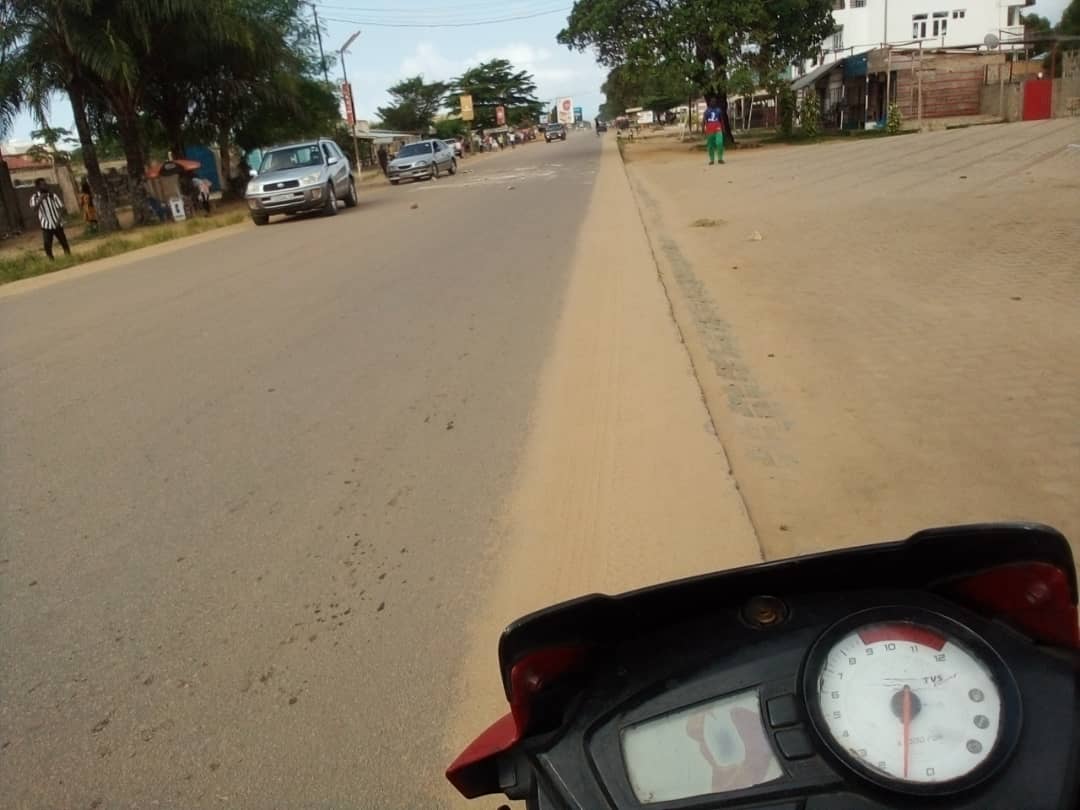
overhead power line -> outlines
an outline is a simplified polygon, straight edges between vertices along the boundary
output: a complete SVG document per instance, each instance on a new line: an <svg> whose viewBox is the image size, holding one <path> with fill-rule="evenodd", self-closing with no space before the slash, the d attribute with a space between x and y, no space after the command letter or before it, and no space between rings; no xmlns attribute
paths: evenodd
<svg viewBox="0 0 1080 810"><path fill-rule="evenodd" d="M531 19L570 11L570 6L554 9L528 14L509 16L499 18L474 20L459 22L389 22L376 19L352 18L347 19L327 16L321 18L328 21L372 27L395 28L460 28L491 25Z"/></svg>
<svg viewBox="0 0 1080 810"><path fill-rule="evenodd" d="M339 2L325 2L315 0L315 4L321 8L333 11L366 14L386 14L393 15L423 13L476 13L480 11L501 12L505 14L532 13L550 5L550 1L537 3L525 2L506 2L506 0L466 0L446 5L421 7L410 5L404 8L400 5L373 6L344 5Z"/></svg>

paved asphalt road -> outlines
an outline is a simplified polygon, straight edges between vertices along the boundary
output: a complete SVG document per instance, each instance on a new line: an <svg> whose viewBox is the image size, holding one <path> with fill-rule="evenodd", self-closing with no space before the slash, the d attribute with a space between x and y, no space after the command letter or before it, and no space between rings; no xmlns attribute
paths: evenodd
<svg viewBox="0 0 1080 810"><path fill-rule="evenodd" d="M482 600L500 506L511 484L538 375L558 320L574 235L588 205L599 154L595 138L582 136L463 162L464 173L437 182L366 191L361 207L330 218L303 218L188 245L166 255L0 299L0 483L3 507L0 543L0 806L21 808L222 807L430 808L441 805L444 728L468 622Z"/></svg>

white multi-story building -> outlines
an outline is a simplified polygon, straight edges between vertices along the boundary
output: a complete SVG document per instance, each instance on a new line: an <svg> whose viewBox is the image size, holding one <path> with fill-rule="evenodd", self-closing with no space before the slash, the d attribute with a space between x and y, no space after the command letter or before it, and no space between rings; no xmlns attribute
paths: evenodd
<svg viewBox="0 0 1080 810"><path fill-rule="evenodd" d="M977 45L984 42L987 35L992 34L1006 46L1010 39L1021 39L1023 35L1022 8L1035 4L1033 0L833 0L833 15L836 25L836 31L822 43L820 55L806 63L804 71L822 63L867 51L885 44L918 46L920 40L925 47L953 47Z"/></svg>

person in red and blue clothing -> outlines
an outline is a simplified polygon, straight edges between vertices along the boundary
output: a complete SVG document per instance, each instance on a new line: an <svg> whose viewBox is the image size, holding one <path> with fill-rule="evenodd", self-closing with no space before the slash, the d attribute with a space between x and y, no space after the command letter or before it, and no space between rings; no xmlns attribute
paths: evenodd
<svg viewBox="0 0 1080 810"><path fill-rule="evenodd" d="M710 166L716 163L724 164L724 135L723 112L718 99L712 97L705 111L704 124Z"/></svg>

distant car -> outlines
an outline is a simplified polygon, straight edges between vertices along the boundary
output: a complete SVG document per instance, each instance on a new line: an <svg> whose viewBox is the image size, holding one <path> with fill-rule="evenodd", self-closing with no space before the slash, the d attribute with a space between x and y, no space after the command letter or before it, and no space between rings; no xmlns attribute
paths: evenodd
<svg viewBox="0 0 1080 810"><path fill-rule="evenodd" d="M595 127L598 132L607 132L608 126L606 122L599 120L595 121Z"/></svg>
<svg viewBox="0 0 1080 810"><path fill-rule="evenodd" d="M463 147L461 142L455 139L444 139L443 142L448 148L450 148L455 157L463 157Z"/></svg>
<svg viewBox="0 0 1080 810"><path fill-rule="evenodd" d="M430 139L407 144L401 147L394 159L389 163L387 173L391 184L396 185L406 179L437 179L443 170L452 176L457 170L457 162L452 150L442 140Z"/></svg>
<svg viewBox="0 0 1080 810"><path fill-rule="evenodd" d="M337 213L337 200L343 199L346 207L355 207L358 203L356 184L347 159L335 142L329 139L321 138L314 141L297 143L270 148L265 151L258 170L253 172L246 188L245 195L251 217L256 225L266 225L271 214L294 214L309 211L322 211L329 216Z"/></svg>
<svg viewBox="0 0 1080 810"><path fill-rule="evenodd" d="M560 123L552 123L547 125L544 132L545 141L549 143L554 140L559 140L566 141L567 133L565 126Z"/></svg>

